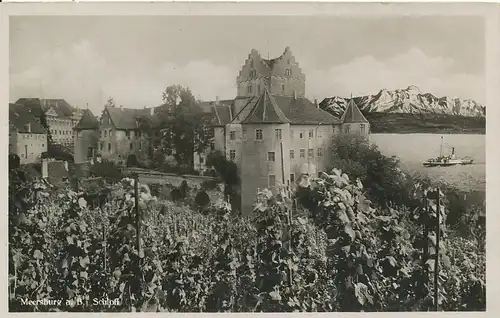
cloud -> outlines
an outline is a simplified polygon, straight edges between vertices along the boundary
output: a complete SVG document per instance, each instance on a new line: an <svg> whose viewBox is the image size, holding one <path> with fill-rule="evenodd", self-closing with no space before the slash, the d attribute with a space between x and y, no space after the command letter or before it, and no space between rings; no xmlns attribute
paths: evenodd
<svg viewBox="0 0 500 318"><path fill-rule="evenodd" d="M375 94L382 89L399 89L414 85L418 86L422 92L428 92L438 96L449 96L475 100L483 103L485 98L484 79L481 75L459 73L453 72L454 61L449 58L428 56L418 48L413 48L408 51L383 60L368 56L357 57L345 64L335 66L327 70L323 70L312 67L308 68L307 63L302 67L307 77L306 88L309 96L320 100L326 97L337 95L346 97L353 93L353 96Z"/></svg>
<svg viewBox="0 0 500 318"><path fill-rule="evenodd" d="M167 85L178 84L190 87L196 97L206 100L214 100L217 95L222 99L234 98L236 91L236 77L240 66L228 61L228 65L218 65L208 60L194 60L186 64L182 64L166 61L160 66L150 65L143 60L129 61L123 65L113 56L105 57L88 41L83 40L65 48L58 48L40 57L33 66L18 73L11 74L10 93L12 102L21 97L63 98L73 105L85 108L86 102L94 113L99 115L108 97L113 97L116 103L125 107L139 108L159 105L161 101L161 93ZM475 99L482 103L484 99L484 79L477 75L454 73L452 69L454 61L447 58L428 56L418 49L414 48L403 54L397 54L385 60L376 59L371 56L356 57L346 64L338 65L326 70L308 66L307 60L299 62L306 75L307 97L321 99L337 94L341 96L375 94L382 88L393 89L416 85L424 92L430 92L438 96L452 96Z"/></svg>

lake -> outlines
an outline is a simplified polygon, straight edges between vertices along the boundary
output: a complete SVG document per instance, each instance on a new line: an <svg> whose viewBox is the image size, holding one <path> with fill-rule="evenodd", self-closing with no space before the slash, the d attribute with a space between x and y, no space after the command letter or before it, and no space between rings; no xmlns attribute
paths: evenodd
<svg viewBox="0 0 500 318"><path fill-rule="evenodd" d="M421 173L427 175L435 180L442 180L465 190L485 191L486 181L486 168L485 164L486 150L485 148L486 136L477 134L372 134L370 138L372 143L376 144L381 152L388 156L394 155L400 158L402 168L408 171ZM427 159L437 157L439 154L441 142L441 136L443 136L443 155L451 154L451 147L455 147L455 153L457 157L470 157L474 159L473 165L442 167L423 167L422 162Z"/></svg>

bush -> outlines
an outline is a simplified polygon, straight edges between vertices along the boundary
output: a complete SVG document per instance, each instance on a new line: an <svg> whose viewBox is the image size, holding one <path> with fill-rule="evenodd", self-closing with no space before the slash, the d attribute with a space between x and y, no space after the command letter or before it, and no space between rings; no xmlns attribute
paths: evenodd
<svg viewBox="0 0 500 318"><path fill-rule="evenodd" d="M218 185L218 181L216 180L204 180L201 184L201 189L206 190L212 190L217 189Z"/></svg>
<svg viewBox="0 0 500 318"><path fill-rule="evenodd" d="M57 160L65 161L70 162L74 162L74 157L72 153L70 153L68 149L67 149L61 145L57 144L50 144L50 142L48 146L48 150L47 154L48 158L53 158Z"/></svg>
<svg viewBox="0 0 500 318"><path fill-rule="evenodd" d="M96 163L90 166L89 172L91 177L101 177L107 179L111 181L118 181L122 179L123 175L122 171L118 165L111 161L103 160L99 163Z"/></svg>
<svg viewBox="0 0 500 318"><path fill-rule="evenodd" d="M210 198L207 193L208 192L203 191L199 191L201 192L198 192L195 198L195 204L200 207L204 207L210 204Z"/></svg>

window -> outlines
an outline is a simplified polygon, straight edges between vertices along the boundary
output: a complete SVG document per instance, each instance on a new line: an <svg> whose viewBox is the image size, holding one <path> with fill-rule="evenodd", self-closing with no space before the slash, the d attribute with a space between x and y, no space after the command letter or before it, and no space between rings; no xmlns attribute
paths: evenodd
<svg viewBox="0 0 500 318"><path fill-rule="evenodd" d="M268 152L268 161L275 162L275 152Z"/></svg>
<svg viewBox="0 0 500 318"><path fill-rule="evenodd" d="M111 143L108 143L108 151L111 152Z"/></svg>
<svg viewBox="0 0 500 318"><path fill-rule="evenodd" d="M290 152L290 159L294 159L294 150L290 150L289 154Z"/></svg>
<svg viewBox="0 0 500 318"><path fill-rule="evenodd" d="M252 86L250 83L247 88L247 92L250 93L252 93Z"/></svg>
<svg viewBox="0 0 500 318"><path fill-rule="evenodd" d="M290 59L288 59L287 62L287 64L290 64Z"/></svg>
<svg viewBox="0 0 500 318"><path fill-rule="evenodd" d="M268 178L268 186L271 187L275 187L276 183L276 176L274 175L269 175Z"/></svg>
<svg viewBox="0 0 500 318"><path fill-rule="evenodd" d="M346 134L350 132L350 125L346 125L344 129L344 130Z"/></svg>
<svg viewBox="0 0 500 318"><path fill-rule="evenodd" d="M41 145L43 149L44 145L44 144Z"/></svg>
<svg viewBox="0 0 500 318"><path fill-rule="evenodd" d="M255 133L256 135L256 140L262 140L263 138L263 133L262 129L256 129Z"/></svg>
<svg viewBox="0 0 500 318"><path fill-rule="evenodd" d="M299 135L299 136L302 140L303 136L303 132L300 132Z"/></svg>
<svg viewBox="0 0 500 318"><path fill-rule="evenodd" d="M236 139L235 132L236 131L230 131L230 140L235 140Z"/></svg>
<svg viewBox="0 0 500 318"><path fill-rule="evenodd" d="M360 129L361 133L365 133L365 125L364 124L360 124Z"/></svg>
<svg viewBox="0 0 500 318"><path fill-rule="evenodd" d="M316 137L318 138L322 138L322 130L321 129L317 129L316 132Z"/></svg>
<svg viewBox="0 0 500 318"><path fill-rule="evenodd" d="M250 72L250 76L253 77L257 76L256 75L256 71L254 70L253 70Z"/></svg>
<svg viewBox="0 0 500 318"><path fill-rule="evenodd" d="M285 90L285 86L283 83L282 85L282 92L283 94Z"/></svg>
<svg viewBox="0 0 500 318"><path fill-rule="evenodd" d="M314 154L314 149L310 149L309 148L308 153L309 158L313 158Z"/></svg>
<svg viewBox="0 0 500 318"><path fill-rule="evenodd" d="M242 132L242 136L244 141L248 140L247 139L246 129L243 129Z"/></svg>
<svg viewBox="0 0 500 318"><path fill-rule="evenodd" d="M202 163L203 165L204 161L204 157L200 157L200 163Z"/></svg>
<svg viewBox="0 0 500 318"><path fill-rule="evenodd" d="M275 133L276 139L282 139L282 130L280 129L275 129Z"/></svg>
<svg viewBox="0 0 500 318"><path fill-rule="evenodd" d="M104 146L102 145L105 143L101 142L100 143L100 148L98 149L103 150Z"/></svg>
<svg viewBox="0 0 500 318"><path fill-rule="evenodd" d="M290 174L290 182L293 183L295 182L294 174L292 174L294 173Z"/></svg>
<svg viewBox="0 0 500 318"><path fill-rule="evenodd" d="M107 137L107 132L108 134L107 130L104 130L104 137Z"/></svg>
<svg viewBox="0 0 500 318"><path fill-rule="evenodd" d="M300 158L305 158L305 149L300 149Z"/></svg>
<svg viewBox="0 0 500 318"><path fill-rule="evenodd" d="M212 151L215 150L215 143L213 142L211 142L210 147Z"/></svg>
<svg viewBox="0 0 500 318"><path fill-rule="evenodd" d="M129 140L130 138L130 131L126 131L125 134L126 132L126 136Z"/></svg>
<svg viewBox="0 0 500 318"><path fill-rule="evenodd" d="M285 75L287 76L291 76L291 71L292 70L288 69L285 71Z"/></svg>
<svg viewBox="0 0 500 318"><path fill-rule="evenodd" d="M318 148L317 151L317 156L319 157L323 156L323 149L322 148Z"/></svg>
<svg viewBox="0 0 500 318"><path fill-rule="evenodd" d="M235 160L236 156L236 151L234 150L230 150L230 160Z"/></svg>
<svg viewBox="0 0 500 318"><path fill-rule="evenodd" d="M133 150L133 143L130 143L130 150Z"/></svg>
<svg viewBox="0 0 500 318"><path fill-rule="evenodd" d="M314 131L315 130L311 129L309 131L309 138L313 138L314 136Z"/></svg>

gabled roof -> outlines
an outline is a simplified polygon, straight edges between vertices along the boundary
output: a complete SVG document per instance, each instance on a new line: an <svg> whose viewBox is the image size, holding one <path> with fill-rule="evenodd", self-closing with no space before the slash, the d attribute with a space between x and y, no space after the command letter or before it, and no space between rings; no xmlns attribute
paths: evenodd
<svg viewBox="0 0 500 318"><path fill-rule="evenodd" d="M54 109L58 116L59 117L71 117L76 110L75 108L74 108L68 103L63 99L42 99L40 100L42 108L45 111L49 110L50 108Z"/></svg>
<svg viewBox="0 0 500 318"><path fill-rule="evenodd" d="M306 98L297 98L285 96L273 96L282 111L289 120L291 124L340 124L340 120L329 113L319 108L313 103Z"/></svg>
<svg viewBox="0 0 500 318"><path fill-rule="evenodd" d="M231 105L223 104L219 104L217 105L212 105L212 117L211 122L212 126L214 126L219 127L224 126L231 122L232 118L232 107Z"/></svg>
<svg viewBox="0 0 500 318"><path fill-rule="evenodd" d="M137 124L137 119L141 117L150 117L150 109L130 109L118 107L110 107L106 106L105 109L109 114L110 118L116 129L125 130L130 130L139 128Z"/></svg>
<svg viewBox="0 0 500 318"><path fill-rule="evenodd" d="M98 120L97 119L90 110L86 109L83 112L82 118L80 120L74 128L76 130L93 130L98 128L99 124Z"/></svg>
<svg viewBox="0 0 500 318"><path fill-rule="evenodd" d="M359 109L353 99L350 99L343 114L341 119L342 123L368 123L368 121Z"/></svg>
<svg viewBox="0 0 500 318"><path fill-rule="evenodd" d="M42 108L40 99L38 98L19 98L15 103L15 104L22 105L35 117L40 118L42 115L44 111Z"/></svg>
<svg viewBox="0 0 500 318"><path fill-rule="evenodd" d="M45 134L46 131L43 127L34 117L24 105L13 104L9 104L9 128L15 130L20 133L26 133Z"/></svg>
<svg viewBox="0 0 500 318"><path fill-rule="evenodd" d="M270 123L289 123L290 121L284 114L267 88L265 87L264 91L261 95L256 103L253 108L245 119L243 119L242 124Z"/></svg>

